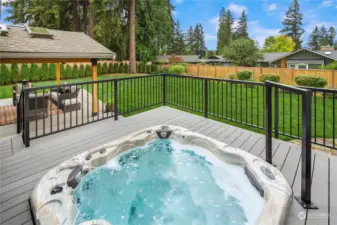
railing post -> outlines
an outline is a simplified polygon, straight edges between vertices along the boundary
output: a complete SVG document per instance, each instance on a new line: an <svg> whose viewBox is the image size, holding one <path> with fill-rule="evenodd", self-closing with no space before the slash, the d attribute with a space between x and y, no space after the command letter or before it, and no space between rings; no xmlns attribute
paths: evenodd
<svg viewBox="0 0 337 225"><path fill-rule="evenodd" d="M117 120L118 120L118 80L115 80L114 83L114 119Z"/></svg>
<svg viewBox="0 0 337 225"><path fill-rule="evenodd" d="M279 129L279 125L278 127L279 123L279 92L277 87L275 87L274 98L274 132L275 130L274 135L274 136L277 140L278 136L279 132L278 133Z"/></svg>
<svg viewBox="0 0 337 225"><path fill-rule="evenodd" d="M265 120L266 128L266 134L265 132L266 140L266 161L271 164L272 164L272 85L267 82L265 82L265 98L266 104L265 102L266 122Z"/></svg>
<svg viewBox="0 0 337 225"><path fill-rule="evenodd" d="M166 74L162 74L163 80L163 105L166 105Z"/></svg>
<svg viewBox="0 0 337 225"><path fill-rule="evenodd" d="M204 117L206 117L207 119L208 115L208 79L204 79Z"/></svg>
<svg viewBox="0 0 337 225"><path fill-rule="evenodd" d="M24 110L23 114L24 116L23 121L24 125L23 134L23 139L25 147L29 147L30 145L30 131L29 114L29 91L28 91L25 89L23 89L24 93Z"/></svg>
<svg viewBox="0 0 337 225"><path fill-rule="evenodd" d="M311 200L311 186L312 182L311 173L311 134L311 103L312 91L306 90L303 95L302 104L302 155L301 178L301 196L295 197L297 201L301 204L303 208L308 209L319 209Z"/></svg>

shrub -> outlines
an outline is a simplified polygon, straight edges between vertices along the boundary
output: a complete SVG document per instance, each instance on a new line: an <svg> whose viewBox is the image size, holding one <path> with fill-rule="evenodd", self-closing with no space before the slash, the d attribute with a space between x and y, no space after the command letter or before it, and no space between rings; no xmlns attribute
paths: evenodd
<svg viewBox="0 0 337 225"><path fill-rule="evenodd" d="M90 67L90 65L86 65L85 70L85 76L87 77L92 75L91 65Z"/></svg>
<svg viewBox="0 0 337 225"><path fill-rule="evenodd" d="M65 79L66 78L66 74L65 65L63 64L61 64L60 73L60 77L61 79Z"/></svg>
<svg viewBox="0 0 337 225"><path fill-rule="evenodd" d="M181 74L185 72L185 67L182 65L174 65L172 66L168 69L168 72L171 74Z"/></svg>
<svg viewBox="0 0 337 225"><path fill-rule="evenodd" d="M316 87L320 87L322 88L327 84L327 80L324 78L319 76L313 75L299 75L295 77L295 81L297 85L302 86Z"/></svg>
<svg viewBox="0 0 337 225"><path fill-rule="evenodd" d="M71 79L72 77L72 69L70 65L66 65L65 73L65 77L68 79Z"/></svg>
<svg viewBox="0 0 337 225"><path fill-rule="evenodd" d="M11 63L11 71L10 78L12 83L16 83L19 79L19 70L18 65L17 63L13 63L12 65Z"/></svg>
<svg viewBox="0 0 337 225"><path fill-rule="evenodd" d="M114 73L114 65L111 63L109 63L109 73Z"/></svg>
<svg viewBox="0 0 337 225"><path fill-rule="evenodd" d="M74 78L78 78L79 77L79 73L78 66L75 64L72 69L72 73L71 77Z"/></svg>
<svg viewBox="0 0 337 225"><path fill-rule="evenodd" d="M170 68L160 68L159 71L159 73L162 73L167 74L169 69Z"/></svg>
<svg viewBox="0 0 337 225"><path fill-rule="evenodd" d="M124 64L125 68L125 73L129 73L129 64L127 63Z"/></svg>
<svg viewBox="0 0 337 225"><path fill-rule="evenodd" d="M231 74L227 77L231 80L235 80L236 75L235 74Z"/></svg>
<svg viewBox="0 0 337 225"><path fill-rule="evenodd" d="M40 78L41 71L37 64L32 64L30 68L30 77L32 81L38 81Z"/></svg>
<svg viewBox="0 0 337 225"><path fill-rule="evenodd" d="M119 71L120 73L124 73L125 69L124 65L125 64L121 63L119 65Z"/></svg>
<svg viewBox="0 0 337 225"><path fill-rule="evenodd" d="M157 73L158 71L158 65L154 64L152 64L151 67L151 72L153 73Z"/></svg>
<svg viewBox="0 0 337 225"><path fill-rule="evenodd" d="M50 73L48 64L44 63L42 65L40 76L40 80L48 80L49 78Z"/></svg>
<svg viewBox="0 0 337 225"><path fill-rule="evenodd" d="M2 64L1 63L0 72L0 84L9 84L10 80L10 72L8 67L6 66L8 65Z"/></svg>
<svg viewBox="0 0 337 225"><path fill-rule="evenodd" d="M262 82L265 82L267 80L279 83L280 81L280 75L276 74L262 74L260 78L261 83Z"/></svg>
<svg viewBox="0 0 337 225"><path fill-rule="evenodd" d="M100 75L102 74L102 65L99 63L97 63L97 74Z"/></svg>
<svg viewBox="0 0 337 225"><path fill-rule="evenodd" d="M240 80L251 80L252 78L252 72L250 71L241 71L237 73L237 78Z"/></svg>
<svg viewBox="0 0 337 225"><path fill-rule="evenodd" d="M56 78L56 64L52 63L54 64L50 64L50 68L49 79L51 80L55 80Z"/></svg>
<svg viewBox="0 0 337 225"><path fill-rule="evenodd" d="M22 64L21 69L21 76L23 80L27 80L28 82L30 79L30 70L28 66L28 64Z"/></svg>
<svg viewBox="0 0 337 225"><path fill-rule="evenodd" d="M119 64L117 63L112 64L114 65L114 73L119 73Z"/></svg>
<svg viewBox="0 0 337 225"><path fill-rule="evenodd" d="M151 65L146 65L146 73L151 73Z"/></svg>
<svg viewBox="0 0 337 225"><path fill-rule="evenodd" d="M79 77L84 77L85 75L85 68L83 64L80 65L79 73Z"/></svg>
<svg viewBox="0 0 337 225"><path fill-rule="evenodd" d="M323 69L332 70L337 70L337 62L332 62L334 63L331 63L323 67Z"/></svg>
<svg viewBox="0 0 337 225"><path fill-rule="evenodd" d="M102 69L102 74L108 74L108 67L107 63L104 63Z"/></svg>

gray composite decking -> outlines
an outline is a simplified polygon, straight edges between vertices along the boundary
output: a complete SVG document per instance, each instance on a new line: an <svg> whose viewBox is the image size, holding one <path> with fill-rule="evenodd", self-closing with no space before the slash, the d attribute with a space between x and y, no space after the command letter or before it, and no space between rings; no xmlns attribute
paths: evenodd
<svg viewBox="0 0 337 225"><path fill-rule="evenodd" d="M0 225L33 225L28 200L34 186L43 175L53 167L79 153L114 140L141 129L159 124L168 124L180 126L213 138L235 147L240 148L262 158L265 158L265 140L263 135L225 124L168 107L161 107L126 118L120 117L118 121L109 119L87 125L33 140L30 148L23 148L20 137L16 137L0 139ZM319 210L304 210L294 199L290 210L287 225L329 225L337 224L337 158L314 150L312 160L313 165L312 170L312 199L319 206ZM300 194L301 176L301 153L300 146L278 140L273 140L273 162L281 171L293 189L295 196Z"/></svg>

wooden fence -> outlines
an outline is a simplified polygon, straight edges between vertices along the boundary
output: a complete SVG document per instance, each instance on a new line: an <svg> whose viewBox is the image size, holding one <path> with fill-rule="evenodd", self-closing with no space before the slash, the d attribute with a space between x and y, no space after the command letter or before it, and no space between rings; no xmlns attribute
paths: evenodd
<svg viewBox="0 0 337 225"><path fill-rule="evenodd" d="M326 87L329 88L337 88L337 71L329 70L321 70L313 69L305 70L282 68L277 68L255 67L249 67L215 66L209 65L191 64L187 64L187 74L198 76L206 77L219 78L229 78L229 75L234 74L240 71L244 71L245 70L253 72L253 78L255 81L259 81L261 74L268 74L272 73L280 75L280 79L283 84L295 85L295 77L298 75L315 75L323 77L327 80L328 83ZM162 67L168 67L169 65L167 64Z"/></svg>

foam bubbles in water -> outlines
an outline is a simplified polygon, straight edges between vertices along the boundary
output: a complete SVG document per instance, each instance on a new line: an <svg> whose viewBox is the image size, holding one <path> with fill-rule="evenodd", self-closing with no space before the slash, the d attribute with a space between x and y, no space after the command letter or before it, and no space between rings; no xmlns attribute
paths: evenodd
<svg viewBox="0 0 337 225"><path fill-rule="evenodd" d="M193 146L182 145L175 141L167 140L156 140L143 147L134 148L117 156L105 165L92 171L85 176L74 192L79 212L75 225L90 219L104 219L115 225L160 225L214 225L255 224L264 204L263 199L250 183L242 167L225 163L219 160L207 150Z"/></svg>

